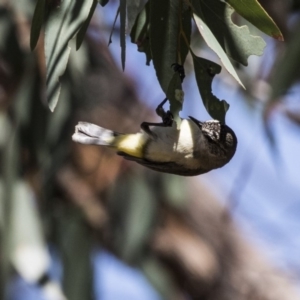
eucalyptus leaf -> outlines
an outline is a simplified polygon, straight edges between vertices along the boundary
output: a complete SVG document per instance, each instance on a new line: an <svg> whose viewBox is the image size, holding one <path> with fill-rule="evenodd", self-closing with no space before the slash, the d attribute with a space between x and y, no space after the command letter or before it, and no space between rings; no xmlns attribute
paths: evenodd
<svg viewBox="0 0 300 300"><path fill-rule="evenodd" d="M161 263L156 259L158 258L150 257L146 257L148 258L144 259L141 265L141 268L144 273L156 290L162 295L163 299L174 299L174 282L171 275Z"/></svg>
<svg viewBox="0 0 300 300"><path fill-rule="evenodd" d="M225 119L226 113L229 108L229 104L224 100L220 100L212 94L212 90L211 85L212 85L212 81L215 75L221 73L221 67L217 64L211 61L198 57L193 54L192 56L193 58L195 74L197 83L202 100L205 107L207 111L213 119L219 120L221 123L225 124Z"/></svg>
<svg viewBox="0 0 300 300"><path fill-rule="evenodd" d="M194 14L194 18L199 31L202 35L207 44L219 57L221 61L227 70L237 81L243 88L245 88L238 76L232 64L227 55L213 34L210 29L201 18Z"/></svg>
<svg viewBox="0 0 300 300"><path fill-rule="evenodd" d="M115 15L114 21L112 26L109 38L108 47L112 42L112 37L116 23L117 20L120 13L120 6L119 6Z"/></svg>
<svg viewBox="0 0 300 300"><path fill-rule="evenodd" d="M181 6L182 2L178 0L173 1L169 0L165 1L160 1L150 0L150 43L153 62L158 80L163 90L168 97L172 106L177 106L176 101L175 93L170 92L170 84L173 77L173 73L171 70L171 65L175 63L185 64L184 63L187 53L187 47L180 49L179 45L181 45L181 35L180 26L182 19L182 15L189 11L188 6ZM175 119L178 112L172 111L173 112ZM188 27L188 18L185 22ZM189 35L189 31L185 34Z"/></svg>
<svg viewBox="0 0 300 300"><path fill-rule="evenodd" d="M236 0L226 0L226 2L232 6L238 14L239 14L256 27L266 34L278 40L283 41L284 39L282 34L280 30L276 24L273 20L264 9L257 0L250 0L246 1Z"/></svg>
<svg viewBox="0 0 300 300"><path fill-rule="evenodd" d="M30 47L33 51L36 46L39 38L40 33L44 20L46 5L46 0L38 0L36 4L36 5L33 16L31 25L30 40Z"/></svg>
<svg viewBox="0 0 300 300"><path fill-rule="evenodd" d="M130 33L133 26L137 17L144 7L146 2L145 0L127 0L127 18L128 22L127 27L127 32Z"/></svg>
<svg viewBox="0 0 300 300"><path fill-rule="evenodd" d="M122 255L125 260L131 262L135 261L139 257L142 250L149 236L150 231L154 220L153 218L155 214L156 207L156 203L152 192L149 186L146 182L143 177L137 177L129 182L131 191L129 199L127 201L128 208L125 221L125 232L124 232L126 239L123 245Z"/></svg>
<svg viewBox="0 0 300 300"><path fill-rule="evenodd" d="M300 62L299 58L300 50L300 41L299 36L300 24L299 20L295 25L292 32L289 40L288 40L286 49L284 54L276 61L274 69L272 73L271 82L270 82L272 90L268 104L269 105L279 100L280 96L284 95L296 80L298 80L300 76Z"/></svg>
<svg viewBox="0 0 300 300"><path fill-rule="evenodd" d="M93 272L91 262L92 248L91 233L80 211L79 210L68 207L68 211L63 214L59 220L58 227L62 257L63 268L63 285L66 296L67 299L74 300L83 300L81 299L89 300L93 299L92 294L92 290Z"/></svg>
<svg viewBox="0 0 300 300"><path fill-rule="evenodd" d="M84 22L77 34L76 39L76 49L77 51L80 47L83 41L87 30L96 8L97 4L97 0L93 0L93 4L92 5L89 13L87 18Z"/></svg>
<svg viewBox="0 0 300 300"><path fill-rule="evenodd" d="M150 2L147 2L143 9L141 11L136 17L134 25L133 24L130 34L132 44L133 43L137 44L139 53L140 52L144 52L146 56L146 64L149 65L152 58L152 54L151 52L149 32L150 26Z"/></svg>
<svg viewBox="0 0 300 300"><path fill-rule="evenodd" d="M87 18L94 0L79 0L75 1L69 0L64 0L59 7L52 7L50 10L48 19L46 23L45 34L45 54L47 70L46 80L47 88L47 99L51 112L55 109L60 93L60 87L59 78L65 71L71 49L68 45L69 42L74 36Z"/></svg>
<svg viewBox="0 0 300 300"><path fill-rule="evenodd" d="M206 24L218 42L218 43L227 54L229 56L236 61L246 66L248 65L247 59L251 55L262 55L264 49L266 44L261 37L251 35L248 26L243 26L239 27L232 22L231 16L234 11L232 7L224 2L217 0L204 1L192 0L194 13ZM216 53L216 49L210 46ZM208 37L203 36L206 41Z"/></svg>
<svg viewBox="0 0 300 300"><path fill-rule="evenodd" d="M120 37L121 55L121 62L123 71L125 69L126 51L126 23L127 13L126 4L127 0L120 0Z"/></svg>
<svg viewBox="0 0 300 300"><path fill-rule="evenodd" d="M168 174L168 176L165 176L161 178L162 184L162 190L164 194L163 198L166 202L166 203L172 207L177 210L184 210L187 204L186 197L188 193L187 187L186 186L186 182L179 176Z"/></svg>

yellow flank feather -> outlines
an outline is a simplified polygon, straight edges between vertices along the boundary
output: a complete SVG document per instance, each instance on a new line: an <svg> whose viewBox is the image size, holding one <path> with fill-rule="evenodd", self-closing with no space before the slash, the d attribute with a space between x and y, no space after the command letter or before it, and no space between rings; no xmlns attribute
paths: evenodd
<svg viewBox="0 0 300 300"><path fill-rule="evenodd" d="M143 151L146 140L144 135L141 133L137 133L135 134L121 135L116 138L114 143L113 143L117 150L125 153L135 157L142 158L143 156Z"/></svg>

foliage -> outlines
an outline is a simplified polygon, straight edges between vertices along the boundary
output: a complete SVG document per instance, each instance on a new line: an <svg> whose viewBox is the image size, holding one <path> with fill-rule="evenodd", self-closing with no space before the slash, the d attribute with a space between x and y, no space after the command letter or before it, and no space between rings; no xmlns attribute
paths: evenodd
<svg viewBox="0 0 300 300"><path fill-rule="evenodd" d="M178 99L177 91L182 89L178 74L173 75L170 69L173 63L184 65L189 50L195 57L191 48L191 20L195 20L199 31L208 45L215 51L230 74L243 86L232 64L230 58L247 66L247 60L250 55L261 55L265 45L261 38L252 36L246 26L238 27L231 20L234 9L257 27L275 38L282 39L282 35L276 25L260 5L255 1L251 1L251 5L244 6L237 0L233 0L225 2L217 0L184 0L150 1L120 0L120 5L117 13L120 14L120 39L122 68L125 69L126 51L126 19L128 19L127 31L131 36L131 40L138 45L139 51L145 52L148 65L152 59L157 76L162 89L170 100L172 113L177 118L182 106L181 99ZM31 47L34 48L43 21L44 11L49 12L45 24L45 49L47 69L47 99L51 110L53 111L57 103L59 95L59 78L64 72L70 51L68 45L69 41L76 35L76 47L79 48L96 6L96 0L63 1L55 6L52 1L48 3L43 0L38 0L34 14L31 32ZM200 64L194 64L197 83L206 109L210 115L224 123L229 104L223 99L221 105L215 105L216 96L206 92L211 90L211 82L206 80L204 76L215 66L207 64L205 73L198 70ZM108 1L102 1L101 5L106 5Z"/></svg>
<svg viewBox="0 0 300 300"><path fill-rule="evenodd" d="M179 262L180 253L186 253L179 247L186 236L182 234L179 244L170 251L173 256L168 257L168 264L173 259L176 263L172 274L155 255L150 245L154 230L161 225L162 216L186 209L187 196L184 183L176 177L167 177L128 168L125 176L112 185L117 179L117 175L107 178L112 170L112 159L102 158L101 165L110 162L109 168L99 167L100 172L90 172L95 179L84 179L82 174L90 173L77 165L100 153L90 149L84 154L71 148L70 138L75 116L84 101L88 105L96 101L93 92L88 98L83 92L91 87L87 83L88 70L94 67L105 70L104 83L113 81L108 74L115 67L100 60L108 54L98 49L92 56L93 46L84 38L98 3L104 7L109 0L76 0L50 1L38 0L35 9L29 0L22 5L16 1L6 7L1 6L0 29L2 38L0 42L1 60L0 68L4 97L1 102L0 123L1 178L0 185L0 231L1 259L0 298L5 299L5 292L14 270L28 281L41 284L49 264L48 244L52 244L59 253L64 271L63 279L64 293L71 299L90 299L92 274L89 258L93 247L91 239L96 235L103 245L128 262L142 269L166 298L170 298L170 291L174 290L174 278L179 274L188 279L189 269ZM281 39L280 32L262 8L254 1L247 7L239 5L241 1L154 1L121 0L119 9L120 19L121 64L125 67L126 34L130 34L132 42L136 43L139 51L144 52L148 64L152 61L161 87L171 101L171 109L174 113L180 110L182 104L176 100L175 90L182 89L178 73L172 73L171 64L176 62L184 65L188 52L192 55L196 79L204 105L211 116L224 122L229 105L225 100L219 100L212 92L212 79L222 70L219 65L196 55L192 48L192 25L194 21L207 44L218 54L226 69L238 79L231 59L245 63L249 55L261 53L263 46L260 38L253 38L245 28L238 27L231 21L233 8L242 16L269 35ZM99 104L106 108L111 104L128 113L131 102L122 94L109 96L109 101ZM30 52L27 40L21 40L29 33L28 22L23 24L21 19L33 12L30 47L36 51ZM182 288L184 292L193 290L203 276L201 272ZM50 114L46 106L43 86L45 77L47 85L47 103L54 114ZM37 268L29 268L25 263L32 259L41 263ZM222 229L216 245L222 241L231 247ZM224 256L222 251L216 259L221 270ZM24 248L34 250L29 257L19 250ZM79 158L76 166L69 153L76 153ZM210 18L218 18L221 25L215 27ZM171 226L162 234L174 236ZM204 279L205 284L199 288L200 294L209 286ZM185 257L193 267L194 257ZM193 221L206 220L205 211L202 216ZM75 47L80 50L73 54L69 47ZM45 55L47 67L45 71L42 51ZM250 52L244 53L243 47L250 48ZM195 247L195 240L191 239L191 248ZM119 162L115 162L116 168L122 169ZM96 85L100 85L101 81L97 76ZM115 116L114 123L122 121ZM118 102L113 102L114 97L122 100ZM253 46L259 40L260 47ZM184 224L185 218L177 218ZM219 37L224 34L225 42ZM191 236L197 231L193 228ZM255 16L260 15L259 21Z"/></svg>

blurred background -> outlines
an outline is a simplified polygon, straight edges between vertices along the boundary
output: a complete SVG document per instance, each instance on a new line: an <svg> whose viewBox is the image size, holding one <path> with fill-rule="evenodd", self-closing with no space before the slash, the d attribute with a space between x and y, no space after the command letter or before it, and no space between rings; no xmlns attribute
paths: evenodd
<svg viewBox="0 0 300 300"><path fill-rule="evenodd" d="M264 299L269 300L300 299L300 186L299 182L300 116L300 45L299 32L300 26L299 1L260 1L284 33L285 43L263 36L267 44L263 57L251 57L247 68L235 66L247 90L242 89L224 69L213 81L213 93L231 104L226 121L238 137L237 153L230 163L221 169L193 178L186 178L157 173L122 159L109 150L99 147L75 144L70 140L77 121L88 121L121 132L137 132L142 121L156 121L155 108L164 98L152 65L146 66L146 58L128 38L125 71L121 70L119 35L117 22L109 48L107 45L119 2L111 0L105 7L98 7L92 20L84 43L78 52L72 49L66 72L63 76L60 100L53 114L47 107L45 92L45 67L42 35L35 50L31 53L29 45L30 27L35 1L2 1L0 3L0 173L0 299L102 299L106 300L147 299L198 299L223 300ZM181 117L192 116L201 120L209 119L201 100L192 71L192 58L188 57L185 66L187 76L184 82L185 102ZM197 35L193 33L193 48L196 54L219 63L218 59ZM236 24L247 24L240 17L234 16ZM253 34L262 34L248 24Z"/></svg>

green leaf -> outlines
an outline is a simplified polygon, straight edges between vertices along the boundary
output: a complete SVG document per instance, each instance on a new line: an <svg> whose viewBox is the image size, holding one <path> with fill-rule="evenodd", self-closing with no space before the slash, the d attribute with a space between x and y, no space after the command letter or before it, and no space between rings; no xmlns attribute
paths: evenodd
<svg viewBox="0 0 300 300"><path fill-rule="evenodd" d="M175 289L175 284L171 275L168 271L157 258L153 257L148 257L142 261L141 268L151 283L158 292L162 295L163 299L173 299L177 297L174 294Z"/></svg>
<svg viewBox="0 0 300 300"><path fill-rule="evenodd" d="M250 55L261 55L266 45L265 41L260 37L251 35L248 27L246 26L239 27L232 22L231 16L234 11L232 7L224 2L217 0L203 1L193 0L193 6L195 14L205 23L218 42L218 43L227 54L229 56L236 61L246 66L248 64L247 60ZM208 41L209 37L204 30L200 30L199 25L198 27L205 40L212 49L219 55L218 51L218 47L214 47L214 43Z"/></svg>
<svg viewBox="0 0 300 300"><path fill-rule="evenodd" d="M126 50L126 20L127 16L125 15L127 14L126 5L127 0L120 0L120 37L121 55L121 61L123 72L125 68Z"/></svg>
<svg viewBox="0 0 300 300"><path fill-rule="evenodd" d="M194 67L196 78L197 83L202 100L205 107L207 111L213 119L219 120L221 123L225 124L225 119L226 113L229 108L229 104L224 100L220 100L212 94L212 89L211 87L212 81L215 75L221 73L221 67L217 64L208 60L198 57L193 54L192 57L193 57Z"/></svg>
<svg viewBox="0 0 300 300"><path fill-rule="evenodd" d="M108 47L112 42L112 37L116 23L117 20L120 12L120 6L119 6L115 15L114 21L112 26L109 38Z"/></svg>
<svg viewBox="0 0 300 300"><path fill-rule="evenodd" d="M61 214L58 220L56 229L58 233L60 250L63 267L63 283L64 291L66 295L66 299L79 300L85 299L89 300L93 299L92 294L93 271L91 262L92 248L91 232L86 221L79 210L69 207L68 207L64 214Z"/></svg>
<svg viewBox="0 0 300 300"><path fill-rule="evenodd" d="M55 109L60 93L60 87L59 78L65 71L70 51L70 47L68 47L68 43L74 36L87 18L94 0L79 0L75 1L69 0L64 0L59 7L52 7L50 11L45 30L45 55L47 71L46 79L47 89L47 99L51 112Z"/></svg>
<svg viewBox="0 0 300 300"><path fill-rule="evenodd" d="M232 6L238 14L239 14L247 20L256 27L266 34L280 41L284 40L283 36L280 30L276 24L273 20L264 9L257 0L250 0L246 1L236 0L226 0L226 2Z"/></svg>
<svg viewBox="0 0 300 300"><path fill-rule="evenodd" d="M300 62L299 58L300 50L300 41L299 37L300 23L299 21L295 25L288 41L285 53L276 61L274 71L273 69L271 80L271 84L272 92L269 99L268 106L279 100L279 97L285 94L294 82L299 79L300 73Z"/></svg>
<svg viewBox="0 0 300 300"><path fill-rule="evenodd" d="M170 84L174 74L171 69L171 65L175 63L179 63L183 65L187 54L186 48L187 47L180 49L181 42L180 37L181 39L180 23L182 20L183 16L189 8L186 6L181 6L182 2L178 0L173 0L160 1L150 0L150 43L153 61L154 66L158 80L165 94L168 95L171 104L176 103L175 90L174 93L170 93ZM188 20L185 20L184 22L188 28ZM189 35L188 29L186 34ZM177 104L173 105L177 107ZM172 111L172 113L177 113Z"/></svg>
<svg viewBox="0 0 300 300"><path fill-rule="evenodd" d="M131 180L130 185L130 193L129 197L127 201L128 208L125 220L125 228L124 234L126 238L122 247L122 257L127 261L132 262L136 260L140 255L143 248L149 236L150 231L154 222L153 218L155 214L156 208L156 204L153 193L147 184L144 178L140 177L136 177Z"/></svg>
<svg viewBox="0 0 300 300"><path fill-rule="evenodd" d="M135 22L130 32L131 42L137 44L139 53L140 52L144 52L146 55L146 64L149 65L152 58L150 43L149 31L150 25L150 2L147 2L143 9L142 10L137 16L135 20Z"/></svg>
<svg viewBox="0 0 300 300"><path fill-rule="evenodd" d="M137 18L137 17L144 7L146 1L144 0L127 0L127 18L128 22L127 27L127 32L130 33L133 26Z"/></svg>
<svg viewBox="0 0 300 300"><path fill-rule="evenodd" d="M155 218L157 211L157 202L152 190L149 186L149 175L145 177L146 174L139 173L134 176L129 175L118 180L115 185L111 187L109 195L109 209L111 217L111 226L112 230L111 235L114 237L112 241L112 249L117 255L130 264L136 264L143 256L146 244L149 240L150 234L152 232L155 222Z"/></svg>
<svg viewBox="0 0 300 300"><path fill-rule="evenodd" d="M93 0L93 1L89 14L87 18L81 27L77 34L76 39L76 49L77 51L80 47L82 43L89 25L92 17L96 8L97 4L97 0Z"/></svg>
<svg viewBox="0 0 300 300"><path fill-rule="evenodd" d="M44 21L45 11L46 5L45 0L38 0L36 4L36 5L32 20L30 36L30 46L31 50L34 50L38 41L41 29L42 26Z"/></svg>
<svg viewBox="0 0 300 300"><path fill-rule="evenodd" d="M194 18L197 26L199 30L207 44L219 57L221 61L227 70L237 81L243 88L245 88L238 76L232 64L227 55L207 25L203 22L201 18L194 14Z"/></svg>
<svg viewBox="0 0 300 300"><path fill-rule="evenodd" d="M161 178L162 183L162 187L161 189L163 193L163 198L165 202L173 208L177 210L184 210L187 204L186 197L188 193L187 186L186 188L186 183L180 176L173 175L169 175Z"/></svg>

